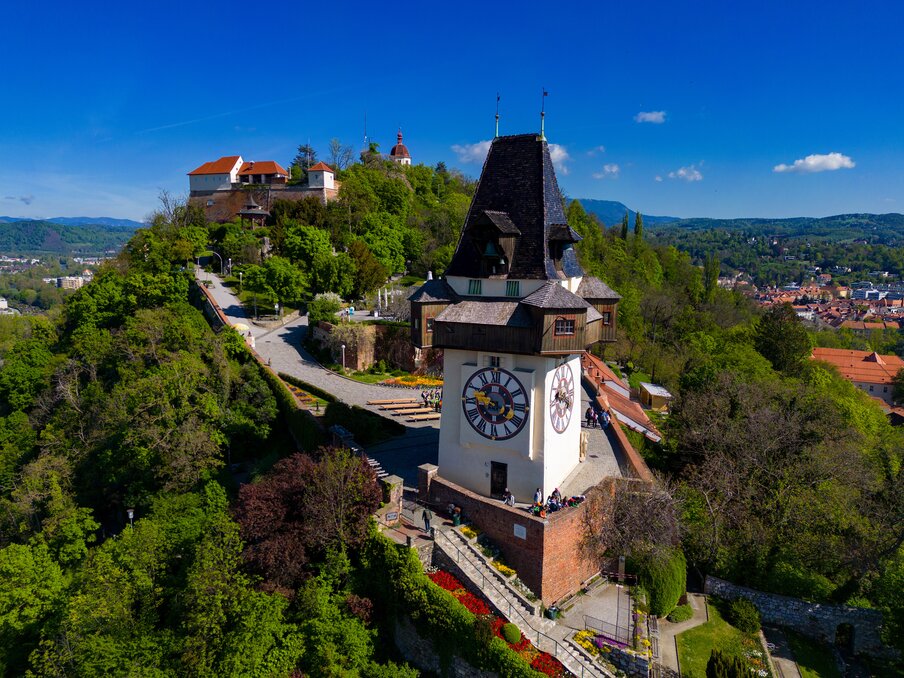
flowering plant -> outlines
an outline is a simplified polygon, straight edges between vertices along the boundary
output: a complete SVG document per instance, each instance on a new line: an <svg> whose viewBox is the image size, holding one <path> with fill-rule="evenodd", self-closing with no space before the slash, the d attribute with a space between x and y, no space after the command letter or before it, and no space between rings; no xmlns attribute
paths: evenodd
<svg viewBox="0 0 904 678"><path fill-rule="evenodd" d="M552 678L562 678L568 674L561 662L556 659L547 653L539 653L531 663L531 668L541 672Z"/></svg>

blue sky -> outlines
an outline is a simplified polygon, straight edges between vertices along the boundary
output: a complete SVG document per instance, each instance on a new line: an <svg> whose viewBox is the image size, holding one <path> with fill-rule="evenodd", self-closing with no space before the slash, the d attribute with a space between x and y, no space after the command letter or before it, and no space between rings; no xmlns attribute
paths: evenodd
<svg viewBox="0 0 904 678"><path fill-rule="evenodd" d="M325 155L330 137L361 147L365 110L369 136L388 152L400 124L415 162L445 162L477 177L482 143L492 138L496 91L501 93L502 134L538 130L541 87L547 88L547 134L559 157L559 182L569 196L619 200L645 213L684 216L819 216L848 212L904 212L904 39L904 4L891 2L779 2L405 3L290 3L50 2L5 6L0 111L0 214L37 217L88 215L142 218L155 207L159 190L187 193L187 172L205 161L232 154L287 164L299 144L309 141Z"/></svg>

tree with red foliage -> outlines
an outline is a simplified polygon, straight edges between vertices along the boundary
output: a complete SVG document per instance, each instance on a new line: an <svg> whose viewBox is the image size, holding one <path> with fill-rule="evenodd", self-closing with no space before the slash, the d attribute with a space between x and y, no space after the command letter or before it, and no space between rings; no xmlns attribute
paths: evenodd
<svg viewBox="0 0 904 678"><path fill-rule="evenodd" d="M369 518L379 506L382 496L373 470L364 459L343 448L320 448L317 461L300 452L276 463L271 471L259 481L241 486L235 512L246 546L244 555L249 564L264 577L268 588L292 590L304 579L309 561L331 549L343 549L360 545L366 537Z"/></svg>

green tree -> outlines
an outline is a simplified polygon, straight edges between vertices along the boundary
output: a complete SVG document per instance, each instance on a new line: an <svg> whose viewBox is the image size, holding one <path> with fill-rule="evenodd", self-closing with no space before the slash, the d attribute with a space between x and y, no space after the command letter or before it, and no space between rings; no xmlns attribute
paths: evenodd
<svg viewBox="0 0 904 678"><path fill-rule="evenodd" d="M620 237L623 241L627 240L628 235L628 231L629 217L628 213L626 212L622 220Z"/></svg>
<svg viewBox="0 0 904 678"><path fill-rule="evenodd" d="M635 217L634 230L634 234L635 240L639 241L643 240L643 221L641 213L637 212Z"/></svg>
<svg viewBox="0 0 904 678"><path fill-rule="evenodd" d="M388 270L374 255L363 240L355 240L350 244L348 253L355 267L356 274L352 291L352 295L359 298L383 285L388 277Z"/></svg>
<svg viewBox="0 0 904 678"><path fill-rule="evenodd" d="M811 353L812 343L809 335L790 304L786 303L773 306L761 317L754 330L754 347L770 361L775 369L790 374L797 373Z"/></svg>

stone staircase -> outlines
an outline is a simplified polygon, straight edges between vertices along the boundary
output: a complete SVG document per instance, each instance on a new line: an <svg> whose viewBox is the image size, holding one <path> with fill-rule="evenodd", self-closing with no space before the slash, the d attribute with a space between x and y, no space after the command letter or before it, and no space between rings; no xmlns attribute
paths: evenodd
<svg viewBox="0 0 904 678"><path fill-rule="evenodd" d="M456 530L447 528L436 528L434 548L440 550L449 559L455 563L460 571L473 587L481 592L503 616L516 625L521 631L537 648L554 656L574 675L583 678L608 678L612 675L585 653L572 639L573 631L541 616L539 606L529 601L509 583L507 578L491 566L477 547Z"/></svg>

